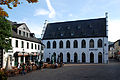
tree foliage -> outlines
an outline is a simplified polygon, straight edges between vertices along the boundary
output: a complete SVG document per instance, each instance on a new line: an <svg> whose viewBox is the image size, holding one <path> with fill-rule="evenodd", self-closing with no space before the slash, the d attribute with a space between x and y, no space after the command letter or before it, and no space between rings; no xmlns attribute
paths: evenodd
<svg viewBox="0 0 120 80"><path fill-rule="evenodd" d="M12 30L12 26L10 22L6 19L4 18L6 17L1 17L0 15L0 47L6 50L6 51L11 48L11 40L9 39L11 36Z"/></svg>
<svg viewBox="0 0 120 80"><path fill-rule="evenodd" d="M11 9L14 7L17 7L17 5L23 3L19 1L21 0L0 0L0 5L7 5L8 8ZM2 7L0 7L0 16L7 16L8 18L8 16L7 12L2 9ZM34 3L38 2L38 0L25 0L29 3Z"/></svg>

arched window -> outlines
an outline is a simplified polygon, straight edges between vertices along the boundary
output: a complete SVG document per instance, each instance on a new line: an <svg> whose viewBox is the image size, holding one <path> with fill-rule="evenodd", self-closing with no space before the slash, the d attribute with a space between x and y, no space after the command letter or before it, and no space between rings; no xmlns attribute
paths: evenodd
<svg viewBox="0 0 120 80"><path fill-rule="evenodd" d="M66 48L70 48L70 41L68 39L66 43Z"/></svg>
<svg viewBox="0 0 120 80"><path fill-rule="evenodd" d="M56 48L56 41L53 41L53 48Z"/></svg>
<svg viewBox="0 0 120 80"><path fill-rule="evenodd" d="M82 40L81 44L81 48L86 48L86 41L84 40Z"/></svg>
<svg viewBox="0 0 120 80"><path fill-rule="evenodd" d="M94 40L92 38L89 43L89 47L92 48L94 48Z"/></svg>
<svg viewBox="0 0 120 80"><path fill-rule="evenodd" d="M78 44L77 40L74 40L74 45L73 46L74 48L78 48Z"/></svg>
<svg viewBox="0 0 120 80"><path fill-rule="evenodd" d="M100 38L98 41L98 48L101 48L102 46L102 40Z"/></svg>
<svg viewBox="0 0 120 80"><path fill-rule="evenodd" d="M59 48L63 48L63 41L60 41L59 44Z"/></svg>
<svg viewBox="0 0 120 80"><path fill-rule="evenodd" d="M50 41L48 41L47 44L47 48L50 48Z"/></svg>

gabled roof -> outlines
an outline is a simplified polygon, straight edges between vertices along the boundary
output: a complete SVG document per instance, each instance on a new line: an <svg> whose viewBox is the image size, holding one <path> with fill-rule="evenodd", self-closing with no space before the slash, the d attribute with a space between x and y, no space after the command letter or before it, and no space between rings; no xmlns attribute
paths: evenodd
<svg viewBox="0 0 120 80"><path fill-rule="evenodd" d="M28 37L22 36L17 34L17 28L20 26L25 24L27 26L26 24L24 23L20 24L14 24L12 25L17 26L13 28L12 31L12 37L15 38L21 39L24 40L33 42L40 43L42 44L41 40L38 39L34 36L30 35L30 37ZM27 27L27 28L28 28L29 27ZM33 34L33 33L32 32L32 34Z"/></svg>
<svg viewBox="0 0 120 80"><path fill-rule="evenodd" d="M106 32L106 18L100 18L96 19L82 20L72 21L62 22L52 23L48 23L48 24L45 31L43 38L43 40L48 39L60 39L75 38L80 38L95 37L107 37Z"/></svg>
<svg viewBox="0 0 120 80"><path fill-rule="evenodd" d="M17 24L18 23L14 24L18 29L20 26L25 25L26 29L30 32L30 31L26 24L25 23L21 23Z"/></svg>

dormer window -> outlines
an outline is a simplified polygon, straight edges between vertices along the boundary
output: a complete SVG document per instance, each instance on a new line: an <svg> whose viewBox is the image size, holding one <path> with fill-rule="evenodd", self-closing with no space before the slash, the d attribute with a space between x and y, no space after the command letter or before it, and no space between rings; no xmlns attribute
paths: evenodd
<svg viewBox="0 0 120 80"><path fill-rule="evenodd" d="M57 29L60 30L62 28L60 27Z"/></svg>
<svg viewBox="0 0 120 80"><path fill-rule="evenodd" d="M93 28L92 27L91 23L89 26L88 24L89 28Z"/></svg>
<svg viewBox="0 0 120 80"><path fill-rule="evenodd" d="M71 36L75 35L73 34L75 33L71 33Z"/></svg>
<svg viewBox="0 0 120 80"><path fill-rule="evenodd" d="M76 27L79 29L82 27L80 26Z"/></svg>
<svg viewBox="0 0 120 80"><path fill-rule="evenodd" d="M63 36L63 33L61 33L61 36Z"/></svg>
<svg viewBox="0 0 120 80"><path fill-rule="evenodd" d="M68 27L67 25L67 29L70 29L69 25Z"/></svg>

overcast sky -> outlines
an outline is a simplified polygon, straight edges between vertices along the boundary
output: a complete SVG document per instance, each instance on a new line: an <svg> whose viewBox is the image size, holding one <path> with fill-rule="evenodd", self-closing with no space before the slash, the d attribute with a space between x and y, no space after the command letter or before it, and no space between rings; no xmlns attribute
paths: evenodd
<svg viewBox="0 0 120 80"><path fill-rule="evenodd" d="M30 28L31 32L35 33L36 37L41 37L41 34L42 30L45 20L48 20L49 23L54 22L64 21L79 20L89 19L100 18L104 18L105 16L105 12L108 12L108 31L109 36L108 40L111 41L115 41L119 39L120 39L120 4L120 0L39 0L39 2L34 4L29 4L25 2L23 2L23 4L17 6L19 7L14 8L11 10L7 8L5 7L7 6L1 6L8 12L9 16L8 20L14 21L20 23L26 23L29 28ZM20 0L22 1L24 0Z"/></svg>

